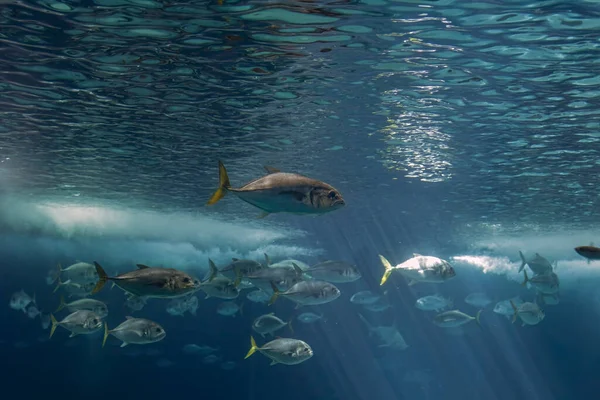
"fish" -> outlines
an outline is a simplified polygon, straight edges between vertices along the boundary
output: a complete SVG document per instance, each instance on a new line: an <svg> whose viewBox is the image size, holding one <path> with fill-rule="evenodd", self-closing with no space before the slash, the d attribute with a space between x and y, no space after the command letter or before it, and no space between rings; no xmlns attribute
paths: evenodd
<svg viewBox="0 0 600 400"><path fill-rule="evenodd" d="M294 263L292 267L270 268L266 268L249 273L246 277L254 286L268 293L272 293L271 282L281 291L287 290L295 284L303 280L304 280L303 271Z"/></svg>
<svg viewBox="0 0 600 400"><path fill-rule="evenodd" d="M293 259L288 259L280 261L276 263L271 263L270 259L267 254L265 254L266 264L267 267L272 268L289 267L293 267L293 264L296 264L301 270L305 271L309 269L310 267L309 265L301 261Z"/></svg>
<svg viewBox="0 0 600 400"><path fill-rule="evenodd" d="M525 302L517 306L511 299L510 303L513 309L513 314L512 323L514 323L518 316L522 322L522 326L529 325L536 325L540 322L545 318L545 314L543 310L535 303L529 302Z"/></svg>
<svg viewBox="0 0 600 400"><path fill-rule="evenodd" d="M495 306L493 310L495 313L506 316L509 320L513 316L514 312L511 305L511 301L517 306L523 303L523 300L518 296L512 298L507 300L499 301Z"/></svg>
<svg viewBox="0 0 600 400"><path fill-rule="evenodd" d="M344 261L339 261L329 260L317 264L311 267L307 270L305 272L315 279L336 283L345 283L357 281L362 277L361 273L356 266Z"/></svg>
<svg viewBox="0 0 600 400"><path fill-rule="evenodd" d="M600 248L594 246L593 243L589 243L591 244L587 246L579 246L574 248L574 249L578 254L587 259L587 263L589 264L592 260L600 260Z"/></svg>
<svg viewBox="0 0 600 400"><path fill-rule="evenodd" d="M209 281L202 282L200 285L200 289L206 294L205 299L212 297L223 299L234 299L238 297L240 292L234 283L228 278L219 276Z"/></svg>
<svg viewBox="0 0 600 400"><path fill-rule="evenodd" d="M338 298L341 293L339 289L331 283L323 281L311 280L313 281L302 281L297 283L287 290L283 292L280 292L273 282L272 285L273 295L271 298L269 305L273 304L280 295L296 302L296 309L305 305L318 305L328 303Z"/></svg>
<svg viewBox="0 0 600 400"><path fill-rule="evenodd" d="M86 297L92 294L93 289L97 286L97 282L88 282L80 283L74 282L70 279L63 282L59 276L57 280L57 284L54 290L53 289L53 293L57 292L62 287L68 294L69 292L69 297L77 296L75 297Z"/></svg>
<svg viewBox="0 0 600 400"><path fill-rule="evenodd" d="M271 295L260 289L246 293L246 298L251 301L257 303L267 303L270 299Z"/></svg>
<svg viewBox="0 0 600 400"><path fill-rule="evenodd" d="M456 276L454 268L446 261L437 257L427 256L423 256L414 252L413 257L400 264L393 266L390 263L384 256L379 255L380 260L385 269L380 285L385 284L392 272L396 270L398 271L409 280L409 287L419 282L436 283L442 283Z"/></svg>
<svg viewBox="0 0 600 400"><path fill-rule="evenodd" d="M130 316L126 316L126 320L110 331L106 322L104 325L104 335L102 345L104 347L108 337L112 335L122 341L120 348L131 344L136 344L141 345L154 343L163 340L166 336L166 332L160 324L150 320L142 318L135 318Z"/></svg>
<svg viewBox="0 0 600 400"><path fill-rule="evenodd" d="M58 263L57 268L57 273L60 278L60 274L66 274L68 279L74 282L82 284L89 282L96 282L98 279L98 275L95 266L91 264L83 262L77 262L64 269L62 269L61 263Z"/></svg>
<svg viewBox="0 0 600 400"><path fill-rule="evenodd" d="M41 316L41 312L34 303L30 303L27 307L26 313L29 319L34 319L38 316L42 317Z"/></svg>
<svg viewBox="0 0 600 400"><path fill-rule="evenodd" d="M381 296L367 290L363 291L359 291L351 296L350 300L353 304L364 305L368 305L377 303L381 298Z"/></svg>
<svg viewBox="0 0 600 400"><path fill-rule="evenodd" d="M18 292L15 292L11 297L9 304L10 308L15 310L19 310L23 311L23 313L27 314L27 310L26 307L30 304L36 304L35 296L35 292L32 298L22 289Z"/></svg>
<svg viewBox="0 0 600 400"><path fill-rule="evenodd" d="M532 286L539 292L545 294L553 294L558 293L560 284L558 276L553 272L546 274L536 275L531 278L528 277L526 269L524 272L524 281L522 282L522 286L526 286L528 282Z"/></svg>
<svg viewBox="0 0 600 400"><path fill-rule="evenodd" d="M416 300L415 307L421 310L426 311L434 311L439 312L443 310L453 306L453 302L451 299L442 297L441 295L431 295L422 297Z"/></svg>
<svg viewBox="0 0 600 400"><path fill-rule="evenodd" d="M477 293L472 293L467 296L464 301L466 303L475 307L482 308L482 309L486 307L490 304L492 303L492 301L487 294L479 292L475 292Z"/></svg>
<svg viewBox="0 0 600 400"><path fill-rule="evenodd" d="M249 275L254 273L264 268L264 266L258 262L253 260L248 260L242 259L232 258L232 262L217 272L222 275L234 281L237 287L241 282L242 278L246 278ZM211 276L215 276L214 271L216 267L213 261L209 259L209 268L211 272Z"/></svg>
<svg viewBox="0 0 600 400"><path fill-rule="evenodd" d="M252 329L258 333L264 338L266 334L273 336L273 333L282 328L288 326L292 334L294 333L292 326L292 322L291 318L288 322L285 322L279 318L273 313L269 313L258 317L253 321L252 325Z"/></svg>
<svg viewBox="0 0 600 400"><path fill-rule="evenodd" d="M171 268L149 267L142 264L137 264L138 269L127 273L121 274L115 277L109 277L101 266L97 262L93 262L96 268L100 279L91 294L99 292L108 280L112 281L121 289L135 296L150 298L175 298L180 297L195 291L200 287L200 281L181 271Z"/></svg>
<svg viewBox="0 0 600 400"><path fill-rule="evenodd" d="M321 319L323 319L323 315L318 315L314 313L310 312L305 312L298 315L297 318L300 322L308 324L313 323Z"/></svg>
<svg viewBox="0 0 600 400"><path fill-rule="evenodd" d="M307 343L301 340L286 338L278 338L271 341L260 347L258 347L253 337L251 335L251 348L243 359L247 359L257 351L261 353L272 360L271 365L279 364L290 365L296 365L306 361L313 356L313 350Z"/></svg>
<svg viewBox="0 0 600 400"><path fill-rule="evenodd" d="M141 311L147 303L146 298L144 297L140 297L132 295L131 294L126 300L124 304L131 312L137 311Z"/></svg>
<svg viewBox="0 0 600 400"><path fill-rule="evenodd" d="M202 345L200 346L196 344L187 344L183 346L182 350L185 354L190 355L207 355L215 352L219 350L219 348L213 348L210 346L206 345Z"/></svg>
<svg viewBox="0 0 600 400"><path fill-rule="evenodd" d="M480 325L480 315L482 310L478 311L475 317L473 317L460 311L457 309L455 310L447 311L439 314L434 317L434 323L441 327L449 328L461 326L474 320Z"/></svg>
<svg viewBox="0 0 600 400"><path fill-rule="evenodd" d="M108 308L106 304L100 301L93 299L80 299L66 304L64 298L61 294L60 299L60 303L54 313L57 313L65 308L67 308L69 312L74 312L78 310L88 310L92 311L98 315L99 317L104 318L108 315Z"/></svg>
<svg viewBox="0 0 600 400"><path fill-rule="evenodd" d="M60 326L72 332L69 337L73 337L82 334L92 334L102 328L102 318L92 311L88 310L78 310L66 316L61 322L57 321L53 314L50 314L51 324L50 338L52 337L57 327Z"/></svg>
<svg viewBox="0 0 600 400"><path fill-rule="evenodd" d="M217 313L221 315L226 316L235 317L235 315L239 312L241 316L242 314L243 316L243 302L241 306L239 306L234 302L230 301L228 302L224 302L218 305L217 308Z"/></svg>
<svg viewBox="0 0 600 400"><path fill-rule="evenodd" d="M555 305L559 304L560 300L560 296L558 292L557 293L549 294L539 292L536 294L536 298L535 302L536 304L545 305Z"/></svg>
<svg viewBox="0 0 600 400"><path fill-rule="evenodd" d="M284 212L296 214L320 214L330 212L341 208L346 204L344 198L338 190L326 183L294 173L286 173L272 167L264 166L267 175L252 181L237 189L231 186L228 175L223 163L219 160L219 187L208 201L206 205L214 205L225 196L227 192L231 192L244 201L258 208L263 212L260 217L265 217L270 214Z"/></svg>
<svg viewBox="0 0 600 400"><path fill-rule="evenodd" d="M392 326L375 326L371 325L368 321L363 315L359 313L359 317L367 327L370 336L375 336L380 343L377 347L383 348L388 347L393 349L402 350L406 350L409 346L406 342L404 338L395 326L395 322Z"/></svg>
<svg viewBox="0 0 600 400"><path fill-rule="evenodd" d="M544 274L548 272L552 272L552 265L546 258L542 257L539 253L535 253L534 257L528 260L525 257L520 250L519 253L522 263L519 268L519 273L524 270L525 265L528 265L532 271L536 274Z"/></svg>

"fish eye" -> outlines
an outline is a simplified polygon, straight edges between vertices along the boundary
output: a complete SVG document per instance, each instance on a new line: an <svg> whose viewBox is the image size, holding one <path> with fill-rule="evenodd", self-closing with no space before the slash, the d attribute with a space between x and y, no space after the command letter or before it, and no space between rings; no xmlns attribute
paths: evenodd
<svg viewBox="0 0 600 400"><path fill-rule="evenodd" d="M186 283L190 283L191 279L190 281L190 278L187 278L187 277L183 279L183 282Z"/></svg>
<svg viewBox="0 0 600 400"><path fill-rule="evenodd" d="M335 199L337 197L337 193L335 191L331 191L328 193L328 197L331 199Z"/></svg>
<svg viewBox="0 0 600 400"><path fill-rule="evenodd" d="M155 329L156 333L161 333L162 329L158 327L156 328Z"/></svg>

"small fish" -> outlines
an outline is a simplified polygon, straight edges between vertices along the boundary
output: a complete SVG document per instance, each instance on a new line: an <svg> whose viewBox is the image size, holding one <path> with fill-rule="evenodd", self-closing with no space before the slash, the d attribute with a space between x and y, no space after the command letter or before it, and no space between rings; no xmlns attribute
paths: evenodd
<svg viewBox="0 0 600 400"><path fill-rule="evenodd" d="M222 358L219 356L217 356L213 354L212 354L203 358L202 362L205 364L213 364L219 361Z"/></svg>
<svg viewBox="0 0 600 400"><path fill-rule="evenodd" d="M45 330L49 328L51 324L51 319L50 314L43 314L40 316L41 322L41 328Z"/></svg>
<svg viewBox="0 0 600 400"><path fill-rule="evenodd" d="M270 299L271 296L267 293L260 289L259 289L247 293L246 298L251 301L257 303L267 303Z"/></svg>
<svg viewBox="0 0 600 400"><path fill-rule="evenodd" d="M536 295L536 304L545 305L558 305L560 301L560 297L559 293L547 294L539 292Z"/></svg>
<svg viewBox="0 0 600 400"><path fill-rule="evenodd" d="M480 315L482 310L478 311L475 317L473 317L458 310L451 310L439 314L434 317L434 323L441 327L448 327L448 328L461 326L474 320L480 325Z"/></svg>
<svg viewBox="0 0 600 400"><path fill-rule="evenodd" d="M36 317L41 315L41 313L38 309L36 305L32 303L29 304L27 308L26 313L29 319L35 319Z"/></svg>
<svg viewBox="0 0 600 400"><path fill-rule="evenodd" d="M18 291L20 292L15 292L11 297L9 304L10 308L16 310L22 310L24 314L28 313L26 307L32 303L36 305L35 294L31 297L23 290Z"/></svg>
<svg viewBox="0 0 600 400"><path fill-rule="evenodd" d="M60 262L57 266L57 273L59 278L61 274L66 274L67 278L73 282L81 284L91 282L97 282L98 276L95 266L91 264L83 262L78 262L64 269L62 269Z"/></svg>
<svg viewBox="0 0 600 400"><path fill-rule="evenodd" d="M323 319L323 315L318 315L314 313L310 312L304 312L297 316L297 318L300 322L304 323L309 324L313 323L321 319Z"/></svg>
<svg viewBox="0 0 600 400"><path fill-rule="evenodd" d="M303 276L304 273L297 265L293 264L292 267L266 268L250 273L246 275L247 279L251 281L253 285L268 293L272 292L271 283L272 283L281 291L287 290L295 284L305 279Z"/></svg>
<svg viewBox="0 0 600 400"><path fill-rule="evenodd" d="M425 296L417 299L415 305L418 309L426 311L434 311L439 312L445 309L449 308L453 306L453 302L450 298L445 298L439 295L431 295L429 296Z"/></svg>
<svg viewBox="0 0 600 400"><path fill-rule="evenodd" d="M409 280L409 287L419 282L436 283L442 283L456 276L454 268L446 261L436 257L428 256L424 256L414 253L412 258L393 267L390 263L384 256L379 255L380 260L385 269L380 285L384 284L394 270L398 271Z"/></svg>
<svg viewBox="0 0 600 400"><path fill-rule="evenodd" d="M350 300L353 304L364 305L374 304L378 302L381 298L381 296L373 293L373 292L367 290L363 291L360 291L351 296Z"/></svg>
<svg viewBox="0 0 600 400"><path fill-rule="evenodd" d="M131 294L136 296L150 298L174 298L182 296L195 291L199 288L200 282L184 272L171 268L149 267L142 264L137 264L137 270L121 274L115 277L109 277L104 270L98 263L94 262L96 268L100 279L91 294L99 292L109 279L113 281L118 287Z"/></svg>
<svg viewBox="0 0 600 400"><path fill-rule="evenodd" d="M223 299L234 299L238 297L240 292L234 283L229 279L225 277L218 276L210 281L205 281L200 284L200 289L206 294L205 299L212 297Z"/></svg>
<svg viewBox="0 0 600 400"><path fill-rule="evenodd" d="M232 361L228 361L220 364L220 368L227 371L233 370L236 366L236 363Z"/></svg>
<svg viewBox="0 0 600 400"><path fill-rule="evenodd" d="M493 302L492 301L485 293L475 292L477 293L472 293L467 296L464 301L468 304L482 309L486 307Z"/></svg>
<svg viewBox="0 0 600 400"><path fill-rule="evenodd" d="M188 306L185 300L184 300L180 298L176 298L171 300L170 300L166 307L166 311L171 315L176 316L184 316L185 312L188 310Z"/></svg>
<svg viewBox="0 0 600 400"><path fill-rule="evenodd" d="M200 346L196 344L186 344L182 349L185 354L190 355L207 355L215 352L219 350L219 348L213 348L210 346L204 345Z"/></svg>
<svg viewBox="0 0 600 400"><path fill-rule="evenodd" d="M493 310L495 313L506 316L507 318L511 318L514 313L513 309L511 305L511 301L518 306L523 303L523 300L518 296L511 299L500 301L496 304Z"/></svg>
<svg viewBox="0 0 600 400"><path fill-rule="evenodd" d="M55 311L56 314L63 309L67 308L69 312L74 312L78 310L88 310L92 311L97 314L101 318L105 318L108 314L108 308L105 303L94 299L82 299L74 301L66 304L64 298L61 294L60 298L60 302L58 307Z"/></svg>
<svg viewBox="0 0 600 400"><path fill-rule="evenodd" d="M69 279L63 282L59 276L57 283L53 293L57 292L61 288L66 291L69 295L69 297L75 296L80 297L86 297L92 294L92 292L95 287L97 283L95 282L80 283L74 282Z"/></svg>
<svg viewBox="0 0 600 400"><path fill-rule="evenodd" d="M125 306L132 312L137 311L141 311L147 303L145 297L140 297L132 295L127 298L125 302Z"/></svg>
<svg viewBox="0 0 600 400"><path fill-rule="evenodd" d="M552 265L546 258L542 257L539 253L535 253L535 256L529 259L528 261L520 250L519 253L522 263L519 268L519 273L523 270L526 265L528 265L532 271L536 274L544 274L548 272L552 272Z"/></svg>
<svg viewBox="0 0 600 400"><path fill-rule="evenodd" d="M206 204L213 205L223 198L227 192L231 192L244 201L262 210L261 218L272 213L285 212L297 214L321 214L338 209L344 206L345 202L341 194L329 184L294 173L285 173L271 167L265 166L267 175L252 181L237 189L232 187L223 163L219 160L219 187Z"/></svg>
<svg viewBox="0 0 600 400"><path fill-rule="evenodd" d="M294 365L299 364L309 359L313 356L313 350L307 343L301 340L286 338L279 338L271 341L260 347L258 347L253 337L251 337L251 347L250 349L244 358L246 359L258 351L272 360L270 365L274 365L280 363L286 365Z"/></svg>
<svg viewBox="0 0 600 400"><path fill-rule="evenodd" d="M188 307L188 311L194 316L196 316L197 310L199 305L199 301L197 296L192 296L188 298L187 297L186 302Z"/></svg>
<svg viewBox="0 0 600 400"><path fill-rule="evenodd" d="M66 316L61 322L56 320L52 313L51 315L50 313L51 323L50 339L52 337L57 327L60 326L72 332L69 337L73 337L80 334L91 334L99 330L102 326L102 318L92 311L88 310L78 310Z"/></svg>
<svg viewBox="0 0 600 400"><path fill-rule="evenodd" d="M153 343L163 340L166 336L166 332L162 326L155 322L147 319L139 318L134 318L130 316L127 316L125 321L112 330L108 330L108 324L105 324L105 331L102 346L103 348L109 335L112 335L122 341L121 347L125 347L129 344L137 344L141 345Z"/></svg>
<svg viewBox="0 0 600 400"><path fill-rule="evenodd" d="M235 302L229 301L231 302L224 302L218 305L217 308L217 313L221 315L226 316L235 317L238 312L242 315L243 302L242 306L238 306Z"/></svg>
<svg viewBox="0 0 600 400"><path fill-rule="evenodd" d="M372 326L363 315L359 313L360 318L366 326L369 332L369 336L375 336L380 343L377 347L384 348L389 348L399 350L406 350L409 346L395 325L389 326Z"/></svg>
<svg viewBox="0 0 600 400"><path fill-rule="evenodd" d="M217 272L219 273L235 282L237 287L241 282L241 280L249 275L254 273L264 268L263 265L256 261L243 259L232 258L232 262ZM211 276L214 276L214 270L216 270L216 267L213 261L209 259L209 267L211 272Z"/></svg>
<svg viewBox="0 0 600 400"><path fill-rule="evenodd" d="M296 302L296 308L307 305L316 305L325 304L335 300L339 297L341 293L339 289L331 283L323 281L311 280L313 281L302 281L297 283L286 291L280 292L276 286L272 283L273 296L271 298L269 305L273 304L280 295Z"/></svg>
<svg viewBox="0 0 600 400"><path fill-rule="evenodd" d="M353 282L360 279L362 276L357 267L344 261L334 261L330 260L319 263L309 268L306 272L314 279L326 281L334 283L344 283Z"/></svg>
<svg viewBox="0 0 600 400"><path fill-rule="evenodd" d="M270 259L269 259L268 255L265 254L266 262L266 266L270 268L293 267L293 264L296 264L301 270L305 271L309 269L310 267L309 265L301 261L293 259L288 259L280 261L276 263L271 263Z"/></svg>
<svg viewBox="0 0 600 400"><path fill-rule="evenodd" d="M269 335L274 336L273 333L287 325L292 333L294 333L291 323L292 320L285 322L279 318L273 313L269 313L258 317L253 321L252 325L252 329L258 333L259 333L264 339L265 335Z"/></svg>
<svg viewBox="0 0 600 400"><path fill-rule="evenodd" d="M591 242L589 246L579 246L574 249L578 254L587 259L587 263L589 264L592 260L600 260L600 248L594 246Z"/></svg>
<svg viewBox="0 0 600 400"><path fill-rule="evenodd" d="M547 274L536 275L531 278L528 277L526 269L524 272L524 280L521 285L526 286L528 283L538 291L544 294L553 294L558 293L560 284L558 277L553 271Z"/></svg>
<svg viewBox="0 0 600 400"><path fill-rule="evenodd" d="M514 302L510 301L512 307L514 312L513 314L512 323L516 321L518 315L522 322L522 326L529 325L536 325L540 322L545 318L545 314L543 310L535 303L525 302L518 306Z"/></svg>

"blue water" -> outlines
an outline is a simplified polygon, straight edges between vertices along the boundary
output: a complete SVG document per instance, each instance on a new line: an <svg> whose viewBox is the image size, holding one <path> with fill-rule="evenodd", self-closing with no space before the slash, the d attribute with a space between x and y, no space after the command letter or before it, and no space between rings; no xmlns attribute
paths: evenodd
<svg viewBox="0 0 600 400"><path fill-rule="evenodd" d="M569 400L594 398L599 391L600 261L588 263L572 249L599 240L600 76L598 65L600 5L597 1L264 1L40 0L0 1L0 296L6 306L0 308L0 352L6 370L0 375L5 394L26 399L42 397L77 398L344 399L520 399ZM113 336L102 349L102 333L71 338L60 326L51 339L39 320L9 307L10 296L22 289L33 296L45 316L57 308L60 294L45 278L58 265L98 261L111 274L133 270L136 263L177 268L203 279L208 270L208 257L222 267L234 257L263 261L266 252L274 262L294 258L311 265L326 259L344 260L360 267L362 279L337 285L343 294L332 303L298 309L284 298L270 306L249 302L242 290L243 314L232 318L215 313L221 300L200 298L197 315L172 316L165 309L167 301L151 299L142 311L129 312L122 290L108 287L93 297L109 304L108 326L115 327L128 315L153 319L165 328L168 337L156 344L121 347ZM348 204L342 209L317 217L275 213L259 220L260 211L230 194L211 208L204 205L218 184L217 160L223 160L235 188L263 174L263 164L320 179L338 188ZM492 311L496 302L517 296L534 302L535 289L521 285L519 250L531 257L537 252L556 264L560 283L560 302L542 306L546 318L535 326L524 326ZM308 342L315 356L300 365L271 365L261 353L243 360L250 346L251 324L255 317L272 311L286 320L308 309L325 317L310 325L293 320L294 334L284 328L279 334ZM458 276L441 284L412 284L395 272L383 287L380 253L396 265L412 257L413 252L450 260ZM415 299L435 293L454 300L454 307L472 316L479 310L463 300L473 292L485 292L493 302L482 311L480 326L473 322L457 329L443 329L432 322L435 312L416 309ZM379 347L358 313L374 325L396 326L409 346L404 350ZM392 308L372 313L349 301L353 293L368 289L385 297ZM193 343L218 348L216 362L182 352L184 345ZM259 346L267 341L254 334Z"/></svg>

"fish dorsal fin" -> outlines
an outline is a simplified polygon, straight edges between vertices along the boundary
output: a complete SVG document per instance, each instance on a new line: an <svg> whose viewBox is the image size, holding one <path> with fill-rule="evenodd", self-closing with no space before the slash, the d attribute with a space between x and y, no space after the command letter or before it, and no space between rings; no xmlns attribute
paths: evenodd
<svg viewBox="0 0 600 400"><path fill-rule="evenodd" d="M413 257L422 257L422 255L418 253L413 253Z"/></svg>
<svg viewBox="0 0 600 400"><path fill-rule="evenodd" d="M134 319L134 317L130 316L126 316L126 318L125 316L126 320Z"/></svg>
<svg viewBox="0 0 600 400"><path fill-rule="evenodd" d="M139 268L137 269L146 269L150 268L149 266L142 264L137 264L135 265Z"/></svg>
<svg viewBox="0 0 600 400"><path fill-rule="evenodd" d="M297 275L301 276L304 272L303 271L296 263L292 263L292 265Z"/></svg>
<svg viewBox="0 0 600 400"><path fill-rule="evenodd" d="M282 172L278 169L270 166L264 166L265 171L269 174L272 174Z"/></svg>
<svg viewBox="0 0 600 400"><path fill-rule="evenodd" d="M234 262L239 261L239 259L237 258L232 258L233 263Z"/></svg>

